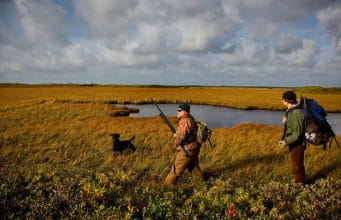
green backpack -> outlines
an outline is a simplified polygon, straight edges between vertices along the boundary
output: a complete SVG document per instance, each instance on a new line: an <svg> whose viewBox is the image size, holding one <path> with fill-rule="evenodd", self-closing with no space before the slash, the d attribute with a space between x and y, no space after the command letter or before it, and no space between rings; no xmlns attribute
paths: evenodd
<svg viewBox="0 0 341 220"><path fill-rule="evenodd" d="M207 125L207 123L203 121L194 119L196 123L197 129L197 139L198 143L206 143L208 140L211 145L210 139L211 137L211 131Z"/></svg>

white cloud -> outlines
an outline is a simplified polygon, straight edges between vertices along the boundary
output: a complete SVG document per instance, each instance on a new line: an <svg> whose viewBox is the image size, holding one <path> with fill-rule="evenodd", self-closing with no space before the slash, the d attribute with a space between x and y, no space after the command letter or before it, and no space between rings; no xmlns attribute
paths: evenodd
<svg viewBox="0 0 341 220"><path fill-rule="evenodd" d="M256 42L243 39L245 40L242 40L240 45L236 46L236 47L233 53L221 54L220 57L222 60L222 62L231 65L237 65L241 66L246 65L262 65L266 63L269 59L269 49L265 46Z"/></svg>
<svg viewBox="0 0 341 220"><path fill-rule="evenodd" d="M135 48L134 47L130 48L136 51L136 52L143 53L162 53L165 49L169 49L170 48L165 48L166 46L166 41L163 37L165 34L165 30L159 25L147 23L138 23L137 26L138 31L139 35L140 35L136 41Z"/></svg>
<svg viewBox="0 0 341 220"><path fill-rule="evenodd" d="M316 46L315 42L310 40L304 39L303 42L302 48L294 50L293 50L289 53L278 53L274 52L272 55L272 60L273 64L278 65L284 65L302 67L313 67L315 66L317 57L319 53L318 47Z"/></svg>
<svg viewBox="0 0 341 220"><path fill-rule="evenodd" d="M187 17L183 19L176 22L175 24L178 31L181 39L178 47L180 51L211 51L216 52L222 50L225 43L235 36L239 22L238 16L232 14L226 14L222 9L213 8L212 10L198 15L194 17Z"/></svg>
<svg viewBox="0 0 341 220"><path fill-rule="evenodd" d="M277 77L296 76L299 72L301 78L314 75L316 83L321 72L335 78L339 74L340 66L339 57L330 53L330 43L332 39L327 35L320 36L321 30L314 24L309 22L315 21L313 16L318 16L321 27L332 37L336 51L341 51L340 4L329 4L333 1L305 0L300 1L292 0L277 1L273 0L211 0L186 1L178 0L171 1L137 0L73 0L73 4L52 0L15 0L11 1L0 1L0 81L12 81L9 79L18 79L31 82L39 78L60 81L74 80L110 83L102 79L110 79L114 82L182 84L221 84L240 83L256 85L257 83L264 84L264 77L268 84L277 83ZM307 25L311 34L303 34L302 24ZM327 83L340 84L340 80L334 79Z"/></svg>
<svg viewBox="0 0 341 220"><path fill-rule="evenodd" d="M136 5L136 1L132 0L121 1L119 0L99 0L95 1L89 0L74 0L75 10L86 22L89 25L91 32L94 36L109 37L109 38L117 35L122 32L125 32L127 28L131 21L132 17L133 10Z"/></svg>
<svg viewBox="0 0 341 220"><path fill-rule="evenodd" d="M63 31L65 22L64 17L65 16L61 7L47 0L15 0L14 2L17 10L20 15L20 21L21 27L24 33L25 40L32 45L36 45L48 43L52 43L62 45L66 44L68 40Z"/></svg>
<svg viewBox="0 0 341 220"><path fill-rule="evenodd" d="M320 24L333 38L333 42L337 53L341 54L341 3L337 3L339 4L334 4L318 13L318 18L320 22Z"/></svg>
<svg viewBox="0 0 341 220"><path fill-rule="evenodd" d="M163 51L166 47L168 50L193 51L200 51L221 49L223 43L234 35L240 21L236 11L230 10L226 7L223 9L221 1L214 1L210 2L204 1L187 2L179 1L161 1L160 3L152 1L123 1L102 1L96 2L88 0L82 1L76 1L76 10L87 22L95 37L107 39L109 45L118 49L127 48L140 52L157 51Z"/></svg>

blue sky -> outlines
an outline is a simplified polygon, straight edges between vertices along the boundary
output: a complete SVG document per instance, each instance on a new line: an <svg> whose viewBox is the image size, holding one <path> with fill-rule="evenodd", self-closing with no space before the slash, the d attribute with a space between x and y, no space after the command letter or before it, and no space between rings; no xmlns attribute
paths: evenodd
<svg viewBox="0 0 341 220"><path fill-rule="evenodd" d="M110 84L156 84L179 85L235 85L258 86L300 86L317 85L327 87L341 85L341 2L334 0L213 0L209 1L203 0L188 1L176 0L57 0L1 0L0 5L0 82L25 83L87 83Z"/></svg>

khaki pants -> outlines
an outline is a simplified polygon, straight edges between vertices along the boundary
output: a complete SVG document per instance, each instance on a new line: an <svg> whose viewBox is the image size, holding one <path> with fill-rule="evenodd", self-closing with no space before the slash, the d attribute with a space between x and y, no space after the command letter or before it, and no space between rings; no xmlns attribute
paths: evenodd
<svg viewBox="0 0 341 220"><path fill-rule="evenodd" d="M295 183L300 183L304 184L305 182L305 177L304 158L304 152L306 148L306 146L304 145L298 145L290 147L289 148L290 156L291 160L292 170L292 175Z"/></svg>
<svg viewBox="0 0 341 220"><path fill-rule="evenodd" d="M171 170L166 178L164 182L166 185L170 185L174 183L175 181L186 168L192 173L193 177L198 178L203 180L203 175L200 168L199 163L199 159L198 157L200 152L200 148L199 148L186 152L188 152L187 156L185 156L183 151L178 151L177 156L176 154L175 162Z"/></svg>

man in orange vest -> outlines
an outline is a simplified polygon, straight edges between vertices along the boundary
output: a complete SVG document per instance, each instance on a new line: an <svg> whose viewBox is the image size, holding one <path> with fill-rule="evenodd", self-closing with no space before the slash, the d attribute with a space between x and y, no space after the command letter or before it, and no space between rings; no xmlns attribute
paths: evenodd
<svg viewBox="0 0 341 220"><path fill-rule="evenodd" d="M177 117L179 121L178 127L175 134L174 133L176 151L178 151L175 160L174 164L164 182L167 185L172 185L175 181L185 169L189 170L195 178L203 179L203 175L201 169L199 165L199 156L201 144L198 143L197 138L197 132L196 123L194 119L190 114L190 106L186 104L179 104L177 111Z"/></svg>

